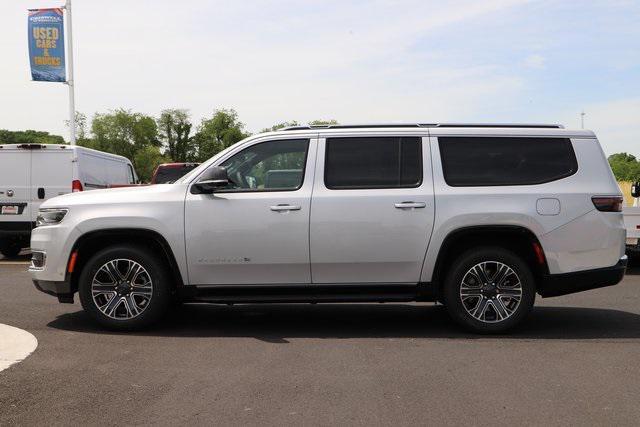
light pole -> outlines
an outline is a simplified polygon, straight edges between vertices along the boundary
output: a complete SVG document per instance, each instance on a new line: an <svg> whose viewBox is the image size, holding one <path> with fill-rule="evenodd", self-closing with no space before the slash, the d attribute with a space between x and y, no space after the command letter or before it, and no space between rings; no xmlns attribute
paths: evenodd
<svg viewBox="0 0 640 427"><path fill-rule="evenodd" d="M584 129L584 118L586 114L583 109L583 111L580 113L581 119L581 128Z"/></svg>
<svg viewBox="0 0 640 427"><path fill-rule="evenodd" d="M66 0L64 8L66 12L67 18L67 84L69 88L69 113L70 141L71 145L76 145L76 129L75 112L74 79L73 52L72 25L72 17L71 0Z"/></svg>

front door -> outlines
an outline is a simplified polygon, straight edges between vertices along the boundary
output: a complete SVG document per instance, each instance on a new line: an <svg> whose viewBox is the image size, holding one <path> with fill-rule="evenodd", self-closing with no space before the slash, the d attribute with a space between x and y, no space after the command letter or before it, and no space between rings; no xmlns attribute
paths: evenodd
<svg viewBox="0 0 640 427"><path fill-rule="evenodd" d="M189 280L191 285L258 284L307 284L311 282L309 260L309 222L310 204L317 140L308 138L260 140L233 152L216 165L226 166L230 181L229 186L211 195L187 193L185 211L185 233Z"/></svg>
<svg viewBox="0 0 640 427"><path fill-rule="evenodd" d="M347 135L319 140L315 184L312 202L310 232L312 280L314 284L355 283L418 283L434 219L434 200L430 153L428 138L419 136L351 137Z"/></svg>

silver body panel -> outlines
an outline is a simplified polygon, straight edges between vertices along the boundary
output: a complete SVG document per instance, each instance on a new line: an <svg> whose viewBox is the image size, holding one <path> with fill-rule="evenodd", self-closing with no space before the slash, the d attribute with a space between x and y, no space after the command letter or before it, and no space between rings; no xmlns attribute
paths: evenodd
<svg viewBox="0 0 640 427"><path fill-rule="evenodd" d="M449 234L462 228L485 225L516 225L530 230L540 241L547 259L550 273L557 274L613 266L624 255L625 231L622 213L597 212L591 200L592 195L620 195L619 189L593 132L538 128L495 129L491 128L365 128L361 129L303 129L257 135L239 143L210 159L175 184L71 194L45 201L43 207L65 207L70 211L60 225L36 228L32 234L32 248L48 252L45 269L31 272L36 280L63 281L65 268L73 243L84 233L112 228L139 228L153 230L165 237L174 254L184 283L195 285L390 283L430 282L441 245ZM472 187L450 187L444 180L437 137L452 135L483 136L526 136L571 138L578 163L578 172L570 177L539 185ZM325 139L331 136L365 136L418 136L422 138L423 178L420 187L376 190L329 190L324 183ZM299 190L201 195L191 194L190 187L209 166L219 164L234 154L257 142L308 137L310 143L302 186ZM397 209L394 204L403 202L424 202L424 208ZM279 212L269 208L281 204L297 205L300 210Z"/></svg>

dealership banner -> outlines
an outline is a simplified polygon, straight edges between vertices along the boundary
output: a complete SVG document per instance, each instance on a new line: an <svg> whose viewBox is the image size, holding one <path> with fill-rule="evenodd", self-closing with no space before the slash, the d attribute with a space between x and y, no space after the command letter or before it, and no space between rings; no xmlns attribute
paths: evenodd
<svg viewBox="0 0 640 427"><path fill-rule="evenodd" d="M63 10L59 8L51 8L47 9L29 9L28 24L29 52L32 80L37 81L66 82L64 39Z"/></svg>

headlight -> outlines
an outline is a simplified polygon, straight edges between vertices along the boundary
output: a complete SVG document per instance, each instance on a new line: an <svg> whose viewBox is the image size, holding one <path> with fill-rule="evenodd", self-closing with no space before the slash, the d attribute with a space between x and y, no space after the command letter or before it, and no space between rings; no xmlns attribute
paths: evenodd
<svg viewBox="0 0 640 427"><path fill-rule="evenodd" d="M36 227L40 226L49 225L54 225L60 223L68 212L68 209L52 208L47 209L41 209L38 211L38 215L36 219Z"/></svg>

